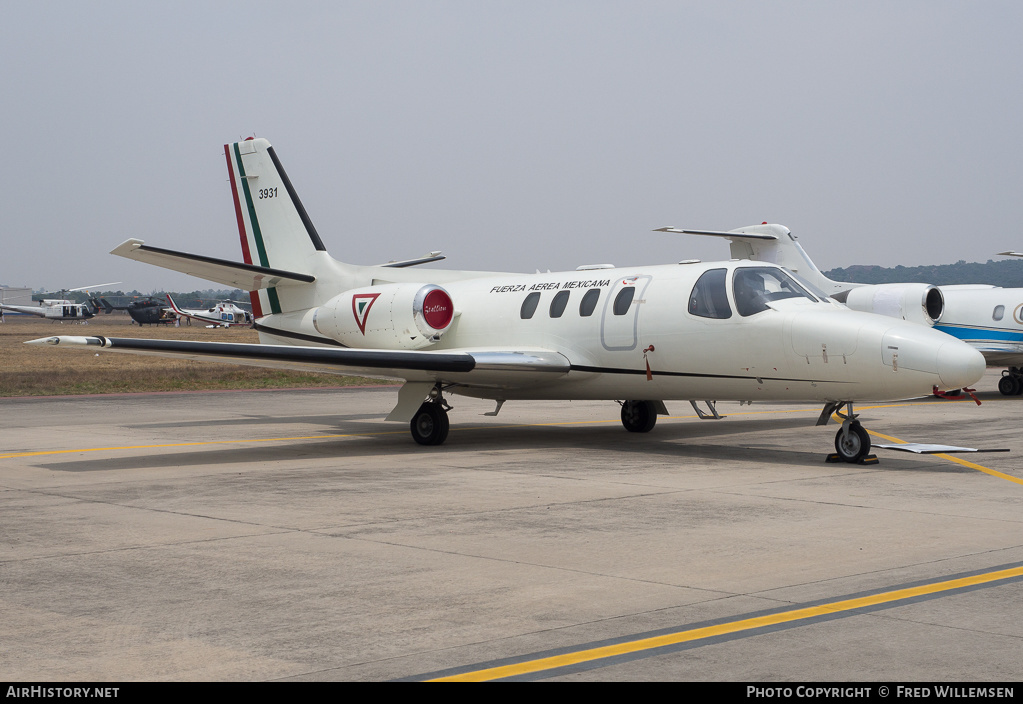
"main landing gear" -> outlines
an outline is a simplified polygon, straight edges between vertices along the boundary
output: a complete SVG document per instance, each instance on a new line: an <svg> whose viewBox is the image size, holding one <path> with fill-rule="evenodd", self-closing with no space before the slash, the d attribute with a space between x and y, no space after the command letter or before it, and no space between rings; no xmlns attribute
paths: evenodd
<svg viewBox="0 0 1023 704"><path fill-rule="evenodd" d="M649 432L656 424L658 409L657 405L651 401L622 401L621 417L622 423L627 431L637 433Z"/></svg>
<svg viewBox="0 0 1023 704"><path fill-rule="evenodd" d="M440 445L446 440L450 427L447 413L451 408L443 398L440 386L439 385L430 390L430 399L423 403L416 412L410 423L410 428L413 439L420 445Z"/></svg>
<svg viewBox="0 0 1023 704"><path fill-rule="evenodd" d="M998 390L1004 395L1020 395L1023 391L1023 369L1016 367L1011 367L1003 372L998 384Z"/></svg>
<svg viewBox="0 0 1023 704"><path fill-rule="evenodd" d="M869 454L871 443L869 435L857 419L857 415L853 411L853 402L833 402L826 405L816 425L823 425L827 423L833 413L843 419L842 426L838 431L834 442L836 453L827 455L827 462L842 462L858 464L874 464L878 462L876 456ZM844 415L840 409L847 405L848 411Z"/></svg>

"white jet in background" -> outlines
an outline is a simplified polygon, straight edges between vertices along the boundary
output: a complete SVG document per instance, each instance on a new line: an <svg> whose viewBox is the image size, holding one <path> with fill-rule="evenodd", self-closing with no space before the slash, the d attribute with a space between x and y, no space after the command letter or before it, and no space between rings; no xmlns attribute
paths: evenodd
<svg viewBox="0 0 1023 704"><path fill-rule="evenodd" d="M726 231L695 230L666 227L655 231L721 237L729 240L732 258L778 264L797 274L799 278L855 310L871 312L928 326L962 340L982 352L988 366L1007 366L997 386L1003 395L1023 394L1023 288L1005 288L982 284L936 286L922 283L863 284L832 281L819 271L789 229L782 225L765 223ZM1003 252L1007 256L1023 256L1019 253Z"/></svg>
<svg viewBox="0 0 1023 704"><path fill-rule="evenodd" d="M506 400L620 400L623 427L632 432L650 432L668 400L705 401L709 410L700 417L717 418L716 401L794 401L823 403L819 425L836 413L845 418L834 442L841 460L859 462L870 450L870 439L853 412L853 403L908 398L973 384L984 373L984 358L968 345L922 326L852 310L806 288L780 266L745 262L695 262L639 267L584 266L575 271L529 274L413 269L414 264L438 259L435 252L422 259L375 266L352 265L331 258L268 141L252 139L224 146L241 240L242 263L153 247L133 238L116 247L112 253L249 291L261 345L95 337L50 337L33 342L263 366L402 379L405 383L387 420L408 422L416 443L441 445L449 433L447 397L458 394L496 401L495 416Z"/></svg>

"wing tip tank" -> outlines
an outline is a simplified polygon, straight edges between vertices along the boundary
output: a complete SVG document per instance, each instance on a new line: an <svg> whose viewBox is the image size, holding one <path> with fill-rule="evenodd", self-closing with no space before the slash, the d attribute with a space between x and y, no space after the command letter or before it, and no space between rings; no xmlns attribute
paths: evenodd
<svg viewBox="0 0 1023 704"><path fill-rule="evenodd" d="M25 341L24 344L37 345L60 345L83 346L98 346L103 347L108 346L106 338L95 336L96 337L76 336L50 336L33 340Z"/></svg>

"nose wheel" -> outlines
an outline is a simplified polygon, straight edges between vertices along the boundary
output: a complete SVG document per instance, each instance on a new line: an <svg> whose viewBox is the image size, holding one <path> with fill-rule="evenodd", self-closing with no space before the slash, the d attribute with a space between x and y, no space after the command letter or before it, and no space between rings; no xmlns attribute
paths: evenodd
<svg viewBox="0 0 1023 704"><path fill-rule="evenodd" d="M869 435L859 422L853 421L846 426L846 422L839 430L835 438L835 450L842 462L858 463L868 455L871 445Z"/></svg>
<svg viewBox="0 0 1023 704"><path fill-rule="evenodd" d="M818 425L824 425L833 413L843 419L842 424L836 435L834 444L836 452L828 455L827 462L843 462L855 464L878 464L876 456L870 454L871 442L868 432L863 428L854 412L852 403L836 402L827 404L818 421ZM847 413L843 414L840 410L844 406L848 407Z"/></svg>

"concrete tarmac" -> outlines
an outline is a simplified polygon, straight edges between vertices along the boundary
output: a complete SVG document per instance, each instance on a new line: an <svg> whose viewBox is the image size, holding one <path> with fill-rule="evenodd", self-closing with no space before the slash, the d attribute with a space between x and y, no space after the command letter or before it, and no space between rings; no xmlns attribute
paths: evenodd
<svg viewBox="0 0 1023 704"><path fill-rule="evenodd" d="M649 435L624 432L615 403L508 402L497 417L483 417L491 403L454 397L448 443L428 449L414 444L406 426L381 421L396 400L396 388L361 389L124 395L0 401L0 672L10 681L255 680L378 680L462 677L583 680L840 681L1016 681L1023 673L1023 442L1018 427L1023 398L982 392L983 403L931 399L856 408L867 430L904 441L1011 449L1010 453L922 456L878 450L878 465L826 464L837 426L815 427L818 406L720 404L723 420L698 420L687 402L675 402ZM978 388L993 389L998 373L992 369Z"/></svg>

